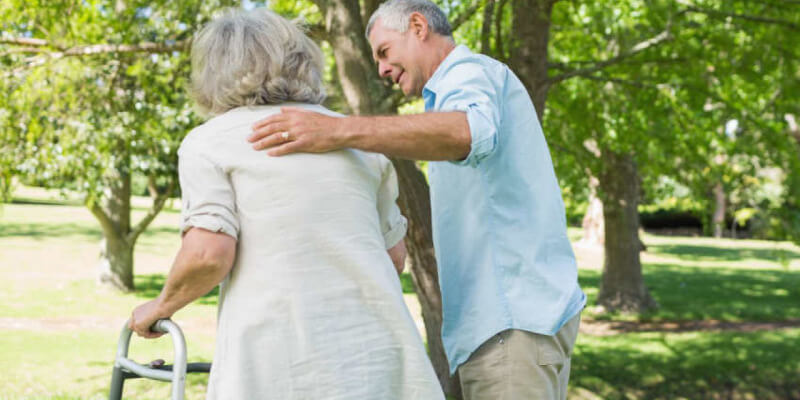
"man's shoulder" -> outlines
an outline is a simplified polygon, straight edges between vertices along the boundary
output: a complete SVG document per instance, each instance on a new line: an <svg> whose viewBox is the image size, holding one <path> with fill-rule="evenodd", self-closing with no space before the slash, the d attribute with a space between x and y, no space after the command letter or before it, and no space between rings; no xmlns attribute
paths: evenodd
<svg viewBox="0 0 800 400"><path fill-rule="evenodd" d="M462 52L454 59L449 63L438 81L434 83L433 88L441 88L457 86L481 82L490 82L495 83L505 75L507 70L507 66L501 62L483 54L473 53L468 51Z"/></svg>

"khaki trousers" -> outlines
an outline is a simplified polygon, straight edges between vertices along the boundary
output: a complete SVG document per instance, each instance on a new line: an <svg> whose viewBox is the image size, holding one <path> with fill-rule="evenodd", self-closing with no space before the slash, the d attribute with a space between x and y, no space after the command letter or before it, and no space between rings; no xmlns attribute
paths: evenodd
<svg viewBox="0 0 800 400"><path fill-rule="evenodd" d="M507 330L499 333L482 344L458 370L460 377L462 392L465 400L561 400L566 399L571 357L578 331L580 315L577 315L565 324L555 336L542 335L520 330Z"/></svg>

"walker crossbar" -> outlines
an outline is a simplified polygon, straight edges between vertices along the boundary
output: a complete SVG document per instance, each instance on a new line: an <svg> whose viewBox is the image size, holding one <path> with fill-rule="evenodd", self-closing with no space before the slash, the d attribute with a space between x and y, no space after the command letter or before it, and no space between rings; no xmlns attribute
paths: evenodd
<svg viewBox="0 0 800 400"><path fill-rule="evenodd" d="M121 400L124 381L128 379L145 378L163 381L172 382L171 400L182 400L184 396L185 382L187 372L194 372L209 373L211 363L197 363L187 364L186 346L184 336L179 326L169 319L157 320L151 329L155 332L168 333L172 337L174 365L165 365L155 366L139 364L127 357L132 332L128 327L129 321L125 322L119 338L117 352L112 377L109 400Z"/></svg>

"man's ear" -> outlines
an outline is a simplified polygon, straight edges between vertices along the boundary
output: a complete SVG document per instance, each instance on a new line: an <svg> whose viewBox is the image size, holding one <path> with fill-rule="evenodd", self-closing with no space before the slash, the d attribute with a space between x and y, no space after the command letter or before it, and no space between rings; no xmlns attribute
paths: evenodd
<svg viewBox="0 0 800 400"><path fill-rule="evenodd" d="M430 32L428 22L425 16L418 12L413 12L409 17L409 31L414 35L423 40L427 38Z"/></svg>

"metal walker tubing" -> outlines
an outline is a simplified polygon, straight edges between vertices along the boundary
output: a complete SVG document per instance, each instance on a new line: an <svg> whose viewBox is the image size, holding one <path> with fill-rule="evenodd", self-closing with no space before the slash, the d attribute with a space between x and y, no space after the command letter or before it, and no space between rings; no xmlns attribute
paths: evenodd
<svg viewBox="0 0 800 400"><path fill-rule="evenodd" d="M210 369L210 363L190 363L187 370L187 355L185 338L179 326L169 319L157 320L151 329L155 332L168 333L173 341L173 365L166 365L154 367L139 364L127 357L131 337L133 332L128 328L129 321L126 321L122 329L118 342L117 352L114 364L110 389L109 400L121 400L124 381L128 379L145 378L168 382L172 383L171 400L183 400L184 396L186 376L187 372L201 372L208 373Z"/></svg>

